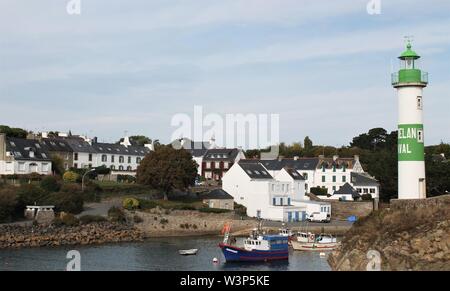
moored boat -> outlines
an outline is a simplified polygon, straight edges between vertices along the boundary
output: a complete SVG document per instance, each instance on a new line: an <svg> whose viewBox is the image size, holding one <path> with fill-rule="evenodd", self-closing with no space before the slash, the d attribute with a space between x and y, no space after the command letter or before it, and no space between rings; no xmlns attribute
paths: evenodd
<svg viewBox="0 0 450 291"><path fill-rule="evenodd" d="M227 262L233 261L235 262L240 261L255 262L260 261L287 260L289 256L288 247L288 237L277 235L269 235L261 234L259 230L255 229L248 238L244 240L243 246L238 246L229 242L229 228L228 226L223 243L218 244L219 245Z"/></svg>
<svg viewBox="0 0 450 291"><path fill-rule="evenodd" d="M196 255L198 251L198 249L189 249L185 250L179 250L179 254L182 255L186 255L184 256L191 255Z"/></svg>
<svg viewBox="0 0 450 291"><path fill-rule="evenodd" d="M335 237L331 235L325 234L316 235L312 233L307 233L301 232L297 234L296 239L291 240L291 244L294 250L309 251L330 251L336 249L340 244Z"/></svg>

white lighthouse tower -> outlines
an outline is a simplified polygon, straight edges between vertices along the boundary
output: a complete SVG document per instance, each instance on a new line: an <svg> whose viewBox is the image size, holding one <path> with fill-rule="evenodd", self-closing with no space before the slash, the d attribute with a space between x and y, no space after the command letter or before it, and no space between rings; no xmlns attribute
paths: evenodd
<svg viewBox="0 0 450 291"><path fill-rule="evenodd" d="M398 101L398 199L422 199L426 198L425 168L424 157L424 140L423 117L423 88L427 86L428 82L428 73L421 71L418 62L420 56L413 51L409 40L406 49L399 57L400 61L400 68L398 72L392 74L392 86L397 89Z"/></svg>

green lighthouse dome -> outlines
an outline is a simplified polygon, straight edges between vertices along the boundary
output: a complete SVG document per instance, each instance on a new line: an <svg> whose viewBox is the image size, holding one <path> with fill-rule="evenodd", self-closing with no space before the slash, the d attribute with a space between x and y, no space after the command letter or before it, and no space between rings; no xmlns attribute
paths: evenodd
<svg viewBox="0 0 450 291"><path fill-rule="evenodd" d="M392 73L392 84L395 88L405 86L417 86L426 87L428 83L428 73L421 71L418 65L417 61L420 57L416 52L412 50L412 44L408 41L405 51L398 57L400 60L400 70L396 73Z"/></svg>
<svg viewBox="0 0 450 291"><path fill-rule="evenodd" d="M412 50L412 46L410 42L408 42L406 50L401 54L398 58L402 60L409 58L414 59L419 59L420 57L416 52Z"/></svg>

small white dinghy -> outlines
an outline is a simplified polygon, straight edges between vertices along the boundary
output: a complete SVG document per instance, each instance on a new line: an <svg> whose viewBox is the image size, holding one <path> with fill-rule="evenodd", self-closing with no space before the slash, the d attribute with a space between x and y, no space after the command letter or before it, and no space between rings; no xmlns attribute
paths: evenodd
<svg viewBox="0 0 450 291"><path fill-rule="evenodd" d="M198 251L198 249L189 249L185 250L179 250L179 254L182 255L186 255L184 256L191 255L196 255Z"/></svg>

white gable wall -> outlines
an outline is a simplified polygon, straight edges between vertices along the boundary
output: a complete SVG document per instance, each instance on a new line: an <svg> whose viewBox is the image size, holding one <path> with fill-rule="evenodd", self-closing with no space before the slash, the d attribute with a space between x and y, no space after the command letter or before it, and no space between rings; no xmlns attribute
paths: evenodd
<svg viewBox="0 0 450 291"><path fill-rule="evenodd" d="M285 169L283 169L274 177L276 181L292 183L291 184L290 194L292 198L292 200L305 200L305 181L303 180L297 180L293 179Z"/></svg>

